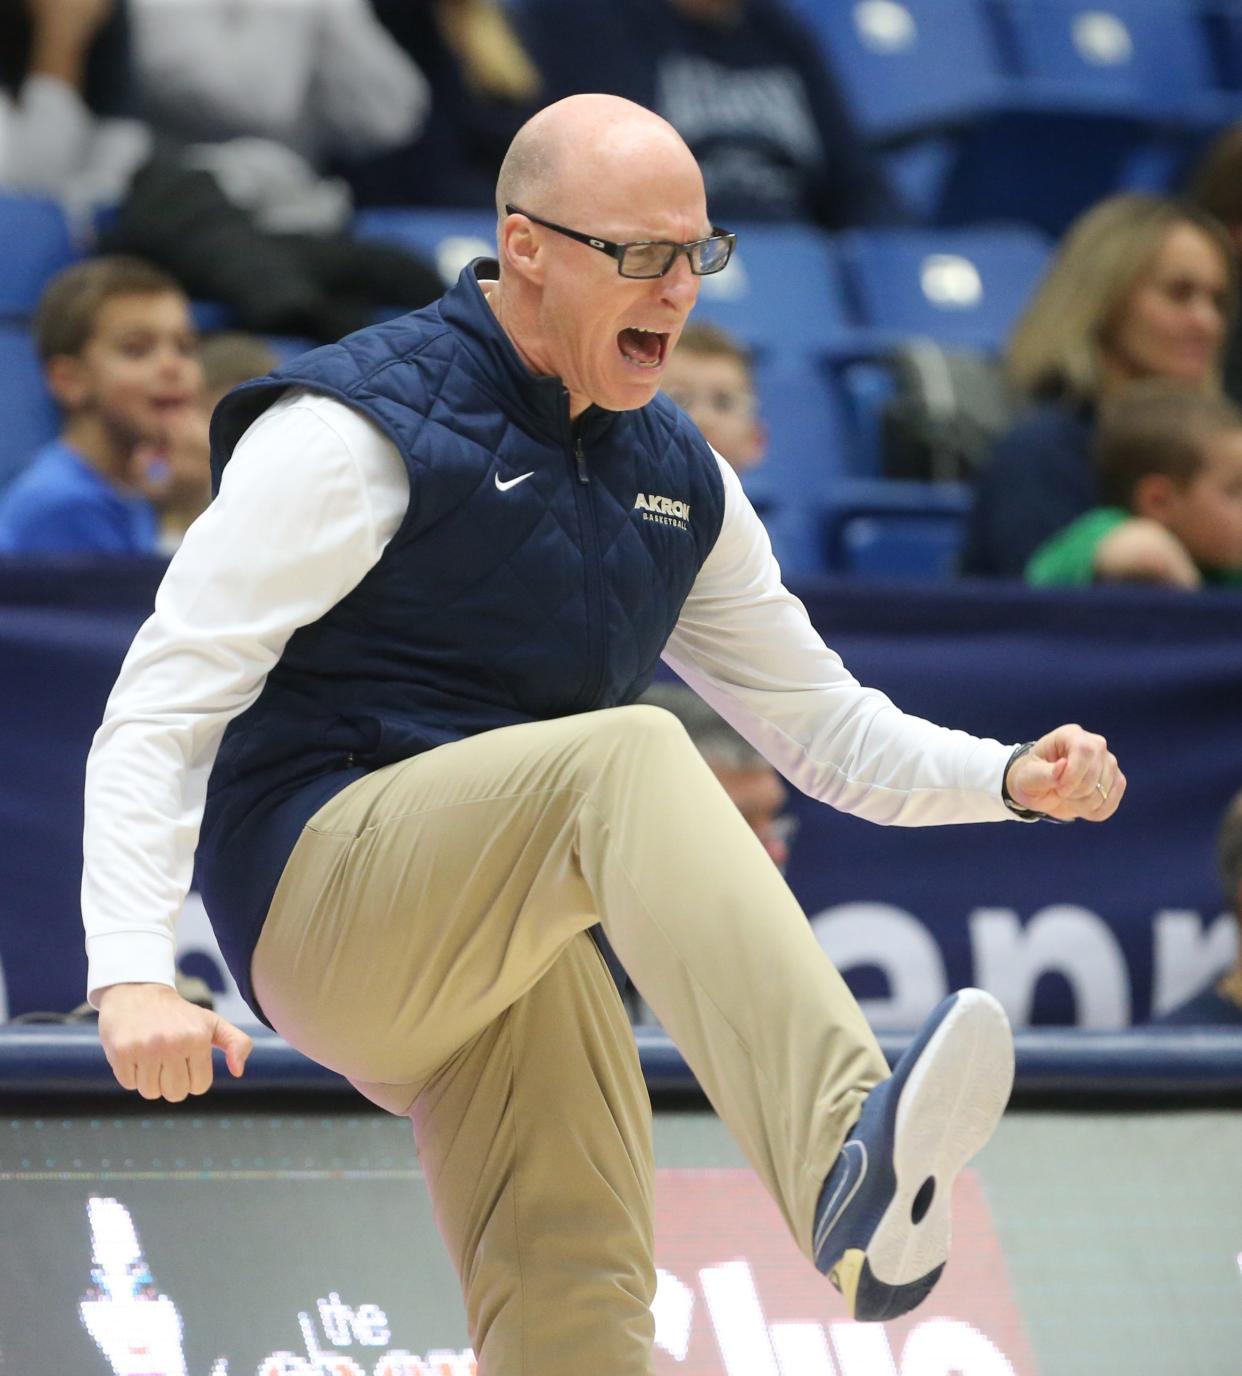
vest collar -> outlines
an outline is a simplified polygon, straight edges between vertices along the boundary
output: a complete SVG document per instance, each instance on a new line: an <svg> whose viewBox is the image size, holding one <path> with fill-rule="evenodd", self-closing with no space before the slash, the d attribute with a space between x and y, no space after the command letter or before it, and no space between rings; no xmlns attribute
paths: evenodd
<svg viewBox="0 0 1242 1376"><path fill-rule="evenodd" d="M532 431L544 437L565 442L571 434L567 390L559 377L536 375L530 371L496 317L481 288L480 280L498 280L499 266L495 259L477 258L467 265L441 300L441 315L463 340L473 357L481 363L484 384L518 413ZM588 442L611 427L619 414L591 404L572 427Z"/></svg>

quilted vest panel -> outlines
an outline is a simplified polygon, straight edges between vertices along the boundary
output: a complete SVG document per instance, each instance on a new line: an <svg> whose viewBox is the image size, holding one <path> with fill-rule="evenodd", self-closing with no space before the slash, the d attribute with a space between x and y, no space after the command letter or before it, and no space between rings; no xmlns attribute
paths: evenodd
<svg viewBox="0 0 1242 1376"><path fill-rule="evenodd" d="M365 772L482 730L629 703L646 688L692 583L719 534L724 488L709 448L680 411L662 396L638 411L611 413L592 408L570 428L566 392L558 379L530 375L482 297L473 263L439 303L312 352L225 398L212 422L216 482L244 428L289 386L334 396L367 416L393 441L406 467L412 493L407 515L379 561L347 597L291 638L256 702L228 727L213 769L199 854L200 883L227 957L238 921L254 939L285 860L306 820L338 789Z"/></svg>

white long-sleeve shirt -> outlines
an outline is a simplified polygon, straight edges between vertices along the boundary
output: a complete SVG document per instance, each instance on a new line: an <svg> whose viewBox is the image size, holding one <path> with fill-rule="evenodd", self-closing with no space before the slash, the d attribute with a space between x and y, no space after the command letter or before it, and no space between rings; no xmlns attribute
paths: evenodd
<svg viewBox="0 0 1242 1376"><path fill-rule="evenodd" d="M112 982L174 982L174 922L187 892L212 764L227 724L254 702L294 630L324 615L372 569L405 516L410 498L404 463L392 444L365 416L329 398L296 391L280 399L246 431L226 468L217 499L191 527L123 664L87 761L83 896L91 999ZM726 492L722 529L686 600L664 659L793 782L813 797L876 822L909 825L1002 820L1011 817L1000 795L1010 747L902 714L882 693L861 687L812 626L800 602L784 588L765 532L731 468L717 457Z"/></svg>

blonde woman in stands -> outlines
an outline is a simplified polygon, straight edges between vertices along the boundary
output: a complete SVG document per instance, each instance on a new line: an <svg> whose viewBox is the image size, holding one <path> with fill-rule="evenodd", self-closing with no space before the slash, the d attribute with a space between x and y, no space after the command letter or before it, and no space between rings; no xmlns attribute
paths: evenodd
<svg viewBox="0 0 1242 1376"><path fill-rule="evenodd" d="M1126 382L1155 376L1214 393L1219 390L1222 347L1235 304L1233 257L1225 232L1213 218L1184 202L1142 195L1120 195L1101 202L1072 226L1013 336L1007 353L1008 372L1030 408L998 443L979 477L963 560L965 574L1019 578L1032 554L1047 538L1102 501L1090 453L1099 404Z"/></svg>

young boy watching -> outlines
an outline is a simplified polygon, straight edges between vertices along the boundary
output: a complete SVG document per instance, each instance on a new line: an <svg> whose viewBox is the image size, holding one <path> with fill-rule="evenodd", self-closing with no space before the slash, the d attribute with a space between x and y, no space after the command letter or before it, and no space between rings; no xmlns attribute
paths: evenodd
<svg viewBox="0 0 1242 1376"><path fill-rule="evenodd" d="M757 416L757 404L750 357L745 348L722 329L711 324L691 321L685 328L666 365L661 389L689 415L709 443L739 474L758 466L766 453L767 436Z"/></svg>
<svg viewBox="0 0 1242 1376"><path fill-rule="evenodd" d="M0 552L11 554L81 554L148 555L170 550L210 498L209 450L201 398L203 383L198 340L186 298L172 276L138 259L102 257L66 268L45 289L32 326L47 384L63 414L63 429L0 494Z"/></svg>
<svg viewBox="0 0 1242 1376"><path fill-rule="evenodd" d="M1242 412L1228 400L1153 379L1133 384L1119 392L1103 413L1095 448L1096 467L1109 505L1087 512L1040 546L1025 569L1026 582L1036 585L1083 585L1102 582L1148 582L1186 588L1217 585L1242 587Z"/></svg>

